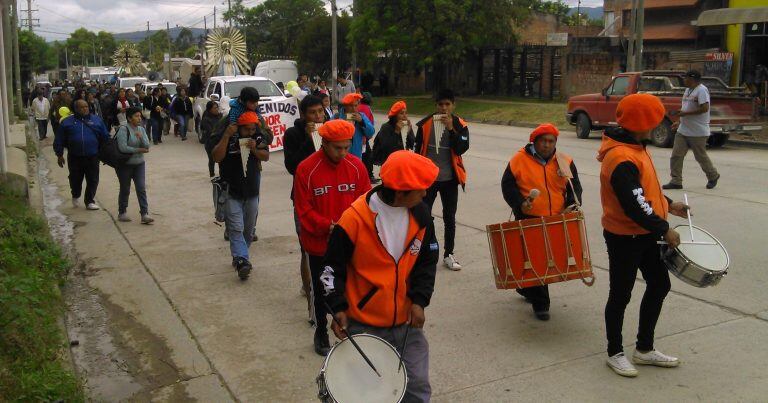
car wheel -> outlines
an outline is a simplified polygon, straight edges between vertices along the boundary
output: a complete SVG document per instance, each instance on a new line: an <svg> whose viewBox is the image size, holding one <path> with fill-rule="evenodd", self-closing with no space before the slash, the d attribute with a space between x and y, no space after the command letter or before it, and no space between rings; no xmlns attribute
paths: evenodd
<svg viewBox="0 0 768 403"><path fill-rule="evenodd" d="M576 120L576 132L578 138L585 139L589 138L592 127L591 121L589 117L584 113L579 113Z"/></svg>
<svg viewBox="0 0 768 403"><path fill-rule="evenodd" d="M652 131L652 141L655 146L664 148L668 148L672 146L674 139L675 134L672 130L672 123L666 119Z"/></svg>
<svg viewBox="0 0 768 403"><path fill-rule="evenodd" d="M712 134L708 137L707 142L707 146L711 148L720 148L724 146L728 138L728 134L718 133L716 134Z"/></svg>

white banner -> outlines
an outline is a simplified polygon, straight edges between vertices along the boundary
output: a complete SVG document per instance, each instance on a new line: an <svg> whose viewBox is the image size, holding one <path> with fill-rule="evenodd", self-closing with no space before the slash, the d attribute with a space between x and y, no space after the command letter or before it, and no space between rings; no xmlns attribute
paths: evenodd
<svg viewBox="0 0 768 403"><path fill-rule="evenodd" d="M283 149L283 138L287 128L292 127L294 123L300 116L296 98L292 97L285 100L261 103L258 105L258 112L264 119L271 130L274 136L273 142L270 146L270 151L278 151Z"/></svg>

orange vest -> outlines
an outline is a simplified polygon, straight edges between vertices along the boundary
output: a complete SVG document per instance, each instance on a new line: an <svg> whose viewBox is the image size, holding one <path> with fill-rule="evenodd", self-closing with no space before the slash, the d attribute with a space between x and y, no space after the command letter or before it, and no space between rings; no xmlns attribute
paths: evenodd
<svg viewBox="0 0 768 403"><path fill-rule="evenodd" d="M370 209L367 199L369 192L356 200L345 212L337 224L343 228L349 238L355 246L353 254L347 265L347 276L345 286L345 293L348 304L347 316L359 322L376 327L389 327L404 324L408 319L412 303L407 294L407 281L419 255L421 247L430 247L422 244L427 227L420 227L411 213L410 217L406 245L403 254L397 263L385 248L379 237L375 222L376 214Z"/></svg>
<svg viewBox="0 0 768 403"><path fill-rule="evenodd" d="M466 183L467 176L462 157L458 155L451 149L452 163L455 175L460 185L464 186ZM433 125L433 117L431 117L426 120L422 126L422 146L420 152L421 156L426 156ZM463 128L467 123L459 117L459 121Z"/></svg>
<svg viewBox="0 0 768 403"><path fill-rule="evenodd" d="M604 136L601 151L602 162L600 175L601 189L601 199L603 208L602 225L609 232L619 235L640 235L651 233L639 225L625 214L611 184L611 177L615 168L620 164L626 161L630 161L636 165L639 171L639 181L644 193L636 196L645 200L651 207L654 213L663 219L667 219L669 206L660 186L652 159L646 149L642 145L623 143Z"/></svg>
<svg viewBox="0 0 768 403"><path fill-rule="evenodd" d="M558 164L554 154L544 166L535 157L528 153L525 147L513 155L509 163L509 168L515 179L521 194L527 198L533 188L540 190L540 195L532 201L532 209L524 213L533 216L549 216L561 214L565 207L565 195L568 182L567 178L558 174ZM562 154L570 167L572 161L571 157Z"/></svg>

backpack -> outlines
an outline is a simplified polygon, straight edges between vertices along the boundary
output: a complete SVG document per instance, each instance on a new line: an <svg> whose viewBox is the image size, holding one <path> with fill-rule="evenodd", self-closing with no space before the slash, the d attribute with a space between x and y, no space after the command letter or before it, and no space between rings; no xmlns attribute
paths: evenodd
<svg viewBox="0 0 768 403"><path fill-rule="evenodd" d="M110 137L108 140L100 141L98 155L100 161L109 166L115 168L124 164L125 164L132 155L128 153L124 153L119 150L116 138L117 135L120 130L127 130L127 126L120 126L115 135Z"/></svg>

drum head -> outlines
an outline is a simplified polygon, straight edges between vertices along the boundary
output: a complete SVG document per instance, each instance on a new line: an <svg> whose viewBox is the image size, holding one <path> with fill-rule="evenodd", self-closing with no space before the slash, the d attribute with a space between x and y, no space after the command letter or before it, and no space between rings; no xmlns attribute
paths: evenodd
<svg viewBox="0 0 768 403"><path fill-rule="evenodd" d="M393 403L400 402L404 394L407 380L405 364L398 373L399 356L394 348L386 341L378 337L366 334L354 335L355 340L371 361L381 375L381 379L376 375L349 340L346 339L335 346L328 355L325 366L325 381L328 391L335 401L340 403L355 402L378 403Z"/></svg>
<svg viewBox="0 0 768 403"><path fill-rule="evenodd" d="M719 241L706 231L695 226L692 227L694 240L697 242L710 242L716 245L684 244L691 241L691 231L688 225L679 225L674 229L680 234L681 242L677 249L685 258L702 268L707 270L719 272L724 271L728 269L729 261L728 255L724 247Z"/></svg>

